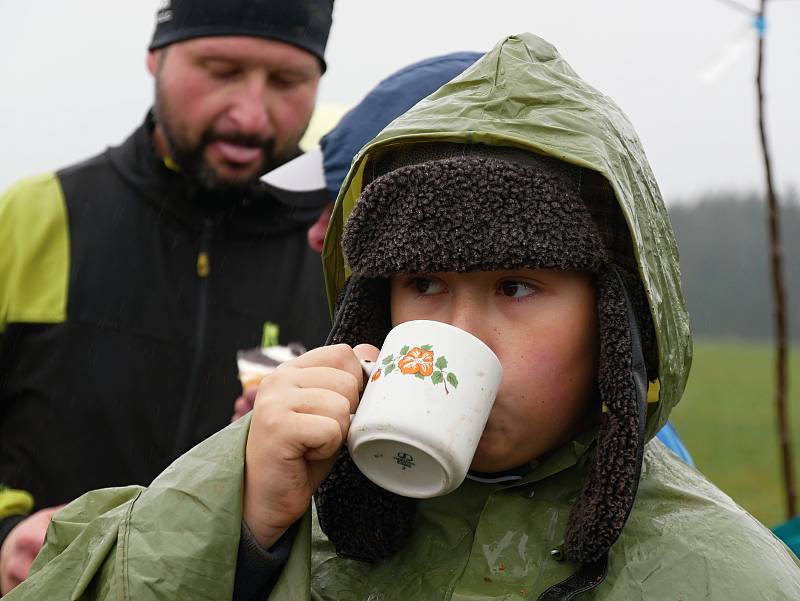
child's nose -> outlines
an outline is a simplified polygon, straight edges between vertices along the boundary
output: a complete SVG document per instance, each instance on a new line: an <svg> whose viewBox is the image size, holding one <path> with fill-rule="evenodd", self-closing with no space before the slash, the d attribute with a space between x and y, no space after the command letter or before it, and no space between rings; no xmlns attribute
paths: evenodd
<svg viewBox="0 0 800 601"><path fill-rule="evenodd" d="M494 341L492 337L492 329L485 312L478 307L473 305L454 306L450 316L449 323L454 326L471 334L482 341L494 351Z"/></svg>

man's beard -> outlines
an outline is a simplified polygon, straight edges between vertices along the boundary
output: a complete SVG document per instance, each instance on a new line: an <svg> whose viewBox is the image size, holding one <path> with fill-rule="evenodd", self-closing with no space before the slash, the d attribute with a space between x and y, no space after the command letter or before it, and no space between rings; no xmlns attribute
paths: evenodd
<svg viewBox="0 0 800 601"><path fill-rule="evenodd" d="M215 132L212 127L204 130L198 142L192 145L180 142L172 123L169 111L157 89L155 113L156 120L164 136L172 160L180 169L183 175L206 190L223 195L233 194L240 195L245 193L257 182L261 175L285 163L290 157L275 157L275 138L262 138L258 136L236 133L227 133ZM209 164L205 157L205 152L209 145L218 141L225 142L251 148L261 149L261 165L244 176L236 178L221 176L213 166Z"/></svg>
<svg viewBox="0 0 800 601"><path fill-rule="evenodd" d="M209 191L239 193L245 192L265 173L285 162L274 157L274 138L262 139L256 136L241 134L220 134L210 129L204 131L198 143L192 147L182 145L176 140L167 123L161 120L160 125L171 153L172 160L178 165L185 176ZM225 142L249 148L259 148L262 154L261 165L249 175L242 178L222 177L205 158L205 152L208 146L217 141Z"/></svg>

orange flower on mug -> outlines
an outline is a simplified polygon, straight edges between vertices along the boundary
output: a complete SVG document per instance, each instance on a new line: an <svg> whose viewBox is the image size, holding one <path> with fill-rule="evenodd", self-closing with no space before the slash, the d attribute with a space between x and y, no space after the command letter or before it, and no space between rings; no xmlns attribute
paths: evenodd
<svg viewBox="0 0 800 601"><path fill-rule="evenodd" d="M454 390L460 385L456 374L449 370L449 363L445 356L441 354L435 357L432 344L423 344L412 348L410 345L403 345L398 355L390 354L381 359L381 367L372 374L371 381L375 382L383 376L387 377L396 370L405 375L412 375L419 379L424 380L429 377L431 383L435 386L442 384L446 395L450 393L449 384Z"/></svg>
<svg viewBox="0 0 800 601"><path fill-rule="evenodd" d="M433 372L434 353L430 350L424 350L419 347L414 347L397 362L398 367L403 374L415 374L419 373L422 376L430 376Z"/></svg>

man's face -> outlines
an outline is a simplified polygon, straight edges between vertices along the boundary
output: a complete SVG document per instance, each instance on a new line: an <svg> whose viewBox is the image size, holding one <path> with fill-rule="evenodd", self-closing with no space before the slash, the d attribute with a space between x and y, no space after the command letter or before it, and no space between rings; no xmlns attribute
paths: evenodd
<svg viewBox="0 0 800 601"><path fill-rule="evenodd" d="M210 189L237 189L246 187L261 175L292 157L311 117L321 72L318 60L311 54L294 46L276 41L252 37L229 36L198 38L170 45L166 50L150 52L148 66L156 81L156 140L185 173Z"/></svg>
<svg viewBox="0 0 800 601"><path fill-rule="evenodd" d="M520 270L398 275L391 278L391 309L393 325L414 319L426 319L452 324L476 336L492 349L502 364L503 376L495 402L471 465L473 470L494 472L518 467L567 441L585 426L590 417L597 363L598 342L595 291L590 276L584 273L550 270Z"/></svg>

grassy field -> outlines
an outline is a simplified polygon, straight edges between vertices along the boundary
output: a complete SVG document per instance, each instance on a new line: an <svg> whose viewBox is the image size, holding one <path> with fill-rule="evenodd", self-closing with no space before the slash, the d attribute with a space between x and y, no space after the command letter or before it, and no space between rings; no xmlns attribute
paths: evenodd
<svg viewBox="0 0 800 601"><path fill-rule="evenodd" d="M681 402L672 413L672 421L693 456L697 466L707 477L766 525L773 526L785 519L785 502L774 399L774 355L771 345L749 343L716 343L696 341L693 365L686 391ZM795 348L791 355L789 373L789 401L796 483L800 475L800 353Z"/></svg>

